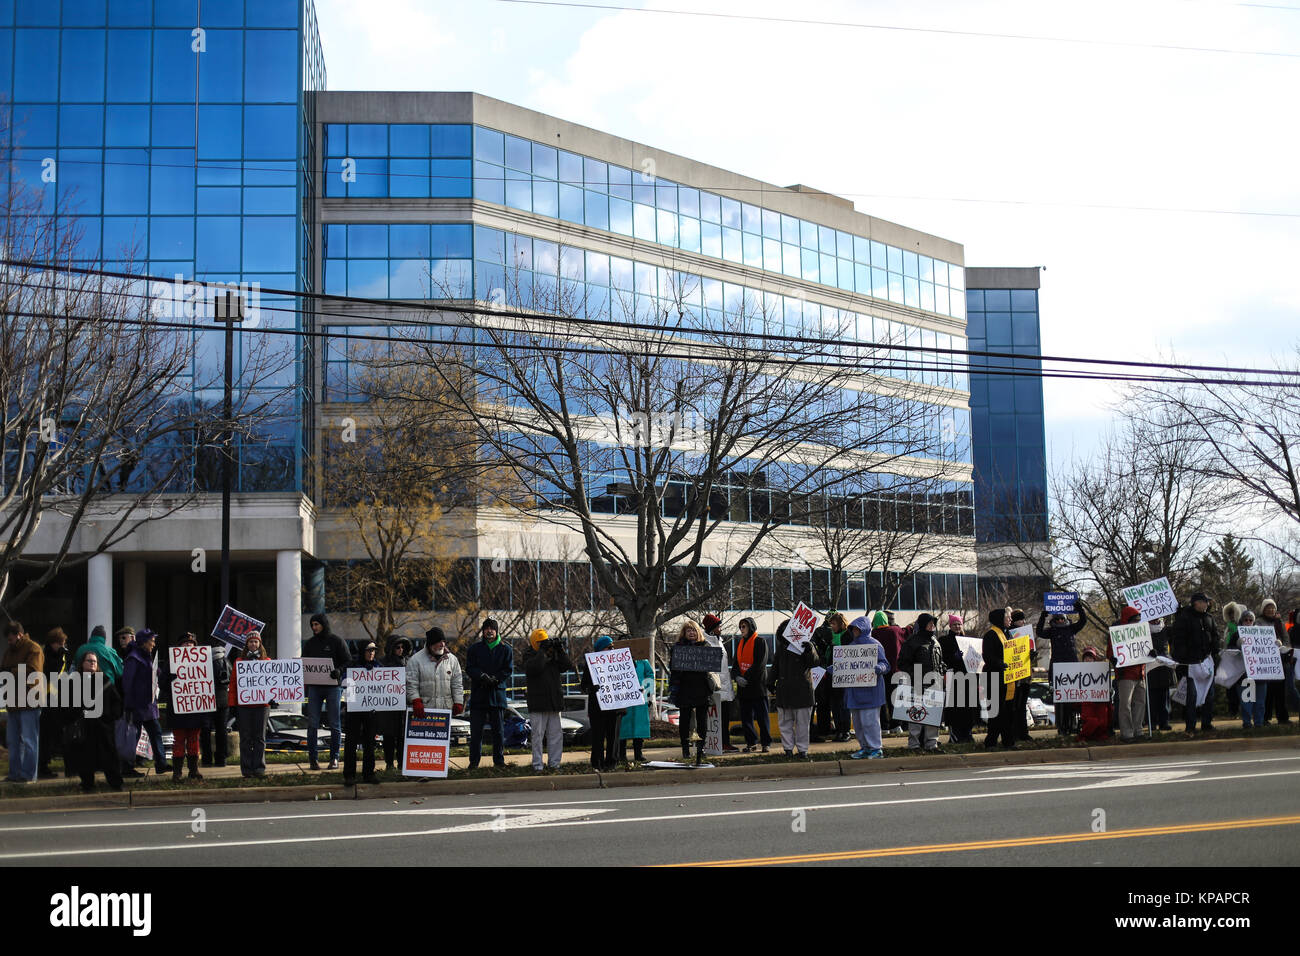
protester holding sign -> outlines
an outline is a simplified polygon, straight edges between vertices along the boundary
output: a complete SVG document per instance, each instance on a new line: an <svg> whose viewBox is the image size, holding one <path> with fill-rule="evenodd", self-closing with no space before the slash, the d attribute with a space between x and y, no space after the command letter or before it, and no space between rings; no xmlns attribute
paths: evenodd
<svg viewBox="0 0 1300 956"><path fill-rule="evenodd" d="M845 706L851 713L860 750L850 754L851 759L880 759L883 755L880 720L882 707L886 693L886 676L889 671L889 663L885 656L883 647L871 635L871 624L865 616L859 616L849 626L848 635L851 647L871 646L875 648L876 654L875 674L876 678L874 685L846 687L844 692Z"/></svg>
<svg viewBox="0 0 1300 956"><path fill-rule="evenodd" d="M911 683L915 691L919 695L927 674L939 674L941 688L944 669L942 651L936 636L937 619L928 613L923 613L918 616L913 634L902 647L898 661L900 677ZM908 749L912 751L939 751L937 726L910 721Z"/></svg>
<svg viewBox="0 0 1300 956"><path fill-rule="evenodd" d="M392 771L396 765L400 770L400 762L406 714L405 708L399 710L382 712L379 719L381 727L383 751L387 771ZM382 666L406 669L412 647L410 640L404 637L390 637L387 644L387 652L381 660Z"/></svg>
<svg viewBox="0 0 1300 956"><path fill-rule="evenodd" d="M381 782L375 775L375 741L380 728L378 711L350 706L347 712L343 767L343 783L350 786L356 782L356 751L359 742L363 750L362 767L362 778L364 783L377 785ZM372 671L378 666L377 645L372 640L365 645L355 666L362 671Z"/></svg>
<svg viewBox="0 0 1300 956"><path fill-rule="evenodd" d="M563 736L560 721L563 708L562 674L573 669L573 665L559 640L550 637L544 629L536 629L529 635L531 650L525 654L523 663L526 680L526 699L531 730L532 756L532 768L535 773L543 772L543 745L545 744L548 758L547 765L550 770L558 770L562 762Z"/></svg>
<svg viewBox="0 0 1300 956"><path fill-rule="evenodd" d="M1132 743L1140 733L1143 725L1146 709L1146 692L1144 678L1144 664L1154 658L1149 653L1135 660L1132 655L1123 649L1117 650L1115 640L1126 632L1121 626L1138 623L1141 615L1138 609L1131 606L1126 606L1121 610L1119 628L1112 627L1108 636L1108 657L1116 666L1116 700L1121 743ZM1147 645L1149 650L1149 627L1144 627L1147 637Z"/></svg>
<svg viewBox="0 0 1300 956"><path fill-rule="evenodd" d="M848 711L844 704L844 688L834 686L833 681L823 679L815 690L815 709L814 714L815 732L811 739L818 742L829 739L839 742L849 741L851 735ZM827 616L823 624L814 631L812 641L819 658L819 665L833 675L833 649L849 642L847 621L842 613L835 612Z"/></svg>
<svg viewBox="0 0 1300 956"><path fill-rule="evenodd" d="M787 756L807 757L810 744L809 727L814 700L811 671L817 660L810 642L805 642L802 651L794 653L784 635L788 619L777 628L775 657L769 678L769 688L774 690L782 745Z"/></svg>
<svg viewBox="0 0 1300 956"><path fill-rule="evenodd" d="M670 697L679 708L679 733L683 761L690 760L690 745L693 722L698 732L695 757L695 764L702 764L704 739L706 733L708 708L713 689L709 671L681 670L680 666L670 671L669 681ZM687 620L681 628L676 646L693 646L705 644L703 632L695 622ZM807 654L813 654L810 647Z"/></svg>
<svg viewBox="0 0 1300 956"><path fill-rule="evenodd" d="M883 611L876 611L872 618L872 637L881 644L890 667L889 674L893 674L897 669L898 656L905 638L903 629L894 624L890 615ZM892 717L892 703L887 694L882 712L882 729L892 730L895 723Z"/></svg>
<svg viewBox="0 0 1300 956"><path fill-rule="evenodd" d="M758 636L756 623L753 618L745 617L739 623L740 636L736 646L736 654L732 666L732 675L737 683L741 725L746 743L745 752L753 752L761 747L763 753L769 752L771 740L766 677L768 650L766 642Z"/></svg>
<svg viewBox="0 0 1300 956"><path fill-rule="evenodd" d="M1281 680L1270 680L1268 683L1265 719L1276 717L1278 724L1285 724L1290 722L1288 698L1293 691L1294 667L1293 649L1286 625L1278 611L1276 601L1267 598L1260 607L1259 624L1273 627L1278 644L1283 668L1283 676Z"/></svg>
<svg viewBox="0 0 1300 956"><path fill-rule="evenodd" d="M325 708L329 727L331 731L329 770L338 769L338 751L341 734L340 701L341 690L339 684L345 669L349 666L350 656L343 640L331 632L328 617L324 614L312 614L309 624L313 635L302 644L301 658L327 658L333 663L329 676L333 683L329 685L306 685L308 730L307 734L308 754L311 770L319 770L318 753L318 737L322 704Z"/></svg>
<svg viewBox="0 0 1300 956"><path fill-rule="evenodd" d="M425 647L411 656L407 668L407 699L416 717L422 717L425 709L441 709L450 711L454 717L463 713L464 701L462 672L458 659L448 651L445 635L442 628L435 626L425 632Z"/></svg>
<svg viewBox="0 0 1300 956"><path fill-rule="evenodd" d="M1086 616L1078 606L1077 595L1072 595L1074 600L1067 602L1062 601L1058 606L1066 604L1078 610L1078 620L1070 624L1065 612L1054 612L1048 621L1049 610L1046 606L1038 619L1037 633L1050 643L1049 683L1052 679L1053 665L1060 663L1077 663L1078 655L1075 637L1087 624ZM1055 704L1055 722L1058 735L1067 735L1073 732L1073 725L1077 722L1078 709L1076 705L1068 703ZM1051 592L1046 597L1060 596L1061 592Z"/></svg>
<svg viewBox="0 0 1300 956"><path fill-rule="evenodd" d="M1217 667L1221 648L1219 632L1213 618L1209 612L1210 599L1201 591L1193 595L1190 607L1180 607L1175 614L1170 637L1171 657L1180 665L1177 669L1179 677L1188 681L1185 709L1187 734L1195 734L1198 717L1204 730L1211 730L1214 698L1213 681L1203 682L1193 691L1190 668L1203 666L1206 660L1211 660L1211 668Z"/></svg>
<svg viewBox="0 0 1300 956"><path fill-rule="evenodd" d="M643 750L645 741L650 738L650 709L654 696L654 686L653 671L649 660L638 657L635 661L635 672L645 700L644 704L627 708L619 724L620 755L623 765L629 765L627 744L630 739L633 745L633 760L644 763L646 759Z"/></svg>
<svg viewBox="0 0 1300 956"><path fill-rule="evenodd" d="M231 682L229 704L236 709L236 725L239 735L241 773L244 778L265 776L265 738L270 703L250 704L240 704L238 699L239 683L238 665L240 661L264 661L270 659L263 648L259 631L255 630L245 634L245 645L242 651L238 651L231 657L231 666L234 677Z"/></svg>
<svg viewBox="0 0 1300 956"><path fill-rule="evenodd" d="M1146 664L1147 695L1150 705L1152 730L1168 731L1172 728L1169 723L1169 695L1176 678L1174 667L1161 663ZM1152 651L1158 660L1162 658L1169 659L1168 633L1161 618L1155 618L1149 622L1152 636Z"/></svg>
<svg viewBox="0 0 1300 956"><path fill-rule="evenodd" d="M1080 742L1107 740L1111 735L1111 705L1108 697L1105 701L1091 701L1080 704L1081 722L1079 737ZM1083 663L1095 663L1106 661L1097 649L1090 646L1085 648L1081 655Z"/></svg>
<svg viewBox="0 0 1300 956"><path fill-rule="evenodd" d="M226 645L215 639L209 639L212 660L215 706L211 719L211 729L201 727L199 732L201 764L206 766L226 767L228 748L229 697L231 680L231 668ZM215 735L215 750L213 739Z"/></svg>
<svg viewBox="0 0 1300 956"><path fill-rule="evenodd" d="M145 627L137 635L128 652L123 665L123 696L125 709L147 733L154 755L156 771L160 775L171 771L163 749L157 702L158 694L158 679L153 657L157 634Z"/></svg>
<svg viewBox="0 0 1300 956"><path fill-rule="evenodd" d="M988 723L989 731L984 743L985 749L991 749L1001 743L1002 749L1014 749L1018 736L1014 723L1014 709L1015 685L1005 681L1007 636L1004 630L1010 613L1009 607L991 610L988 616L990 627L983 636L983 663L985 672L995 676L991 688L992 697L989 702L990 716Z"/></svg>
<svg viewBox="0 0 1300 956"><path fill-rule="evenodd" d="M958 638L964 638L964 621L958 614L950 614L947 619L948 629L939 639L946 671L958 680L969 672L963 642ZM978 701L957 706L954 700L945 709L945 718L950 729L949 744L973 743L972 729L978 714Z"/></svg>
<svg viewBox="0 0 1300 956"><path fill-rule="evenodd" d="M190 779L203 780L198 768L200 751L199 734L210 725L216 702L210 647L199 647L196 635L188 631L173 648L169 648L169 725L173 735L172 757L174 782L180 782L182 775L182 755L188 768Z"/></svg>

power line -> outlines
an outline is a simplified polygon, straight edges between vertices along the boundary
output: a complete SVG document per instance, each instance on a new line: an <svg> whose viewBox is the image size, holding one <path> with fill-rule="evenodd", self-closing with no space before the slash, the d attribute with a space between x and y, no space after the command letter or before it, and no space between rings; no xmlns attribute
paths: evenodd
<svg viewBox="0 0 1300 956"><path fill-rule="evenodd" d="M497 0L497 2L546 7L581 9L746 21L790 25L823 26L892 32L1060 43L1079 45L1232 55L1300 58L1300 53L1167 44L1156 44L1133 41L1092 39L1072 37L1017 34L924 27L787 17L778 17L690 10L634 7L613 4L579 3L566 0Z"/></svg>

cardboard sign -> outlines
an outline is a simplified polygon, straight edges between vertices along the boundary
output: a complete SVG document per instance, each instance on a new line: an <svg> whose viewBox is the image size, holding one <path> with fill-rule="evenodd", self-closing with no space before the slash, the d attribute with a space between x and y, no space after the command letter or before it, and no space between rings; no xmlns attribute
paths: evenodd
<svg viewBox="0 0 1300 956"><path fill-rule="evenodd" d="M878 676L875 669L878 661L878 645L872 644L833 646L832 654L833 687L872 687L876 685Z"/></svg>
<svg viewBox="0 0 1300 956"><path fill-rule="evenodd" d="M1003 678L1004 682L1009 683L1029 678L1031 674L1031 651L1030 647L1031 639L1027 635L1007 640L1004 651L1004 660L1006 667Z"/></svg>
<svg viewBox="0 0 1300 956"><path fill-rule="evenodd" d="M1244 677L1246 672L1242 652L1235 648L1223 650L1215 676L1215 683L1224 687L1230 687L1234 685Z"/></svg>
<svg viewBox="0 0 1300 956"><path fill-rule="evenodd" d="M1112 648L1117 667L1149 663L1155 661L1149 624L1146 621L1116 626L1109 629Z"/></svg>
<svg viewBox="0 0 1300 956"><path fill-rule="evenodd" d="M673 644L671 650L670 669L675 672L721 672L723 668L723 651L721 647L716 647L703 642L695 644Z"/></svg>
<svg viewBox="0 0 1300 956"><path fill-rule="evenodd" d="M265 627L265 623L226 605L212 631L211 636L242 650L246 645L247 634L255 630L262 632Z"/></svg>
<svg viewBox="0 0 1300 956"><path fill-rule="evenodd" d="M619 710L644 705L646 701L641 682L637 674L632 650L627 648L588 653L585 657L592 682L598 686L598 704L602 711Z"/></svg>
<svg viewBox="0 0 1300 956"><path fill-rule="evenodd" d="M1076 613L1078 598L1078 592L1045 592L1043 605L1044 609L1049 615L1056 614L1071 614Z"/></svg>
<svg viewBox="0 0 1300 956"><path fill-rule="evenodd" d="M1110 662L1096 662L1068 663L1058 662L1052 665L1052 686L1054 703L1109 703L1111 699Z"/></svg>
<svg viewBox="0 0 1300 956"><path fill-rule="evenodd" d="M810 674L814 691L815 691L826 673L826 669L819 666L815 666L810 669Z"/></svg>
<svg viewBox="0 0 1300 956"><path fill-rule="evenodd" d="M703 752L716 756L724 753L720 704L718 696L716 693L712 698L707 710L704 733Z"/></svg>
<svg viewBox="0 0 1300 956"><path fill-rule="evenodd" d="M612 649L618 649L629 648L632 653L633 660L651 660L651 638L637 638L613 642Z"/></svg>
<svg viewBox="0 0 1300 956"><path fill-rule="evenodd" d="M171 702L170 713L175 714L193 714L215 712L216 703L211 646L182 646L169 648L171 683Z"/></svg>
<svg viewBox="0 0 1300 956"><path fill-rule="evenodd" d="M140 736L137 742L136 755L139 757L150 760L154 758L152 747L145 730L141 727Z"/></svg>
<svg viewBox="0 0 1300 956"><path fill-rule="evenodd" d="M960 636L955 639L960 650L968 673L977 673L983 671L983 652L982 639Z"/></svg>
<svg viewBox="0 0 1300 956"><path fill-rule="evenodd" d="M333 659L328 658L300 658L303 664L304 684L310 686L337 686L339 681L331 678L330 673L334 667Z"/></svg>
<svg viewBox="0 0 1300 956"><path fill-rule="evenodd" d="M944 687L923 687L919 689L908 683L900 683L892 693L892 697L895 719L931 726L940 726L946 695Z"/></svg>
<svg viewBox="0 0 1300 956"><path fill-rule="evenodd" d="M235 667L236 701L238 705L266 705L273 701L280 703L302 702L305 698L302 661L298 659L270 659L266 660L238 660Z"/></svg>
<svg viewBox="0 0 1300 956"><path fill-rule="evenodd" d="M1156 618L1172 615L1177 611L1178 603L1166 576L1152 581L1122 589L1121 594L1125 602L1140 612L1139 622L1146 622Z"/></svg>
<svg viewBox="0 0 1300 956"><path fill-rule="evenodd" d="M451 741L451 710L426 710L423 717L417 717L411 712L407 716L402 765L403 776L444 778L448 776L448 759Z"/></svg>
<svg viewBox="0 0 1300 956"><path fill-rule="evenodd" d="M353 667L346 671L347 683L345 689L345 698L348 710L358 712L391 711L404 711L406 707L406 669L402 667L377 667L373 668Z"/></svg>
<svg viewBox="0 0 1300 956"><path fill-rule="evenodd" d="M1273 626L1238 626L1238 635L1247 677L1253 680L1285 680L1285 674Z"/></svg>
<svg viewBox="0 0 1300 956"><path fill-rule="evenodd" d="M818 624L818 615L801 601L786 627L784 635L794 651L802 653L803 645L810 639Z"/></svg>

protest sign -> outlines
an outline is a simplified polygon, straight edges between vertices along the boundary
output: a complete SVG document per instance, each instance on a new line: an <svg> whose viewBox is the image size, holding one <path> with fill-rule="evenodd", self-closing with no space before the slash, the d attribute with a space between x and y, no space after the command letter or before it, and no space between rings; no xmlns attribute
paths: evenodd
<svg viewBox="0 0 1300 956"><path fill-rule="evenodd" d="M645 704L646 700L640 680L637 674L632 651L629 647L589 653L585 657L592 682L598 686L598 701L601 711L620 710Z"/></svg>
<svg viewBox="0 0 1300 956"><path fill-rule="evenodd" d="M451 711L429 709L420 718L409 712L407 718L401 774L405 776L446 778L448 774L448 758L451 740Z"/></svg>
<svg viewBox="0 0 1300 956"><path fill-rule="evenodd" d="M716 756L724 753L721 712L717 695L713 695L707 709L704 733L703 749L705 753Z"/></svg>
<svg viewBox="0 0 1300 956"><path fill-rule="evenodd" d="M1286 678L1274 630L1271 626L1238 626L1238 634L1247 676L1253 680L1282 680Z"/></svg>
<svg viewBox="0 0 1300 956"><path fill-rule="evenodd" d="M1044 610L1049 614L1071 614L1076 613L1078 598L1078 592L1045 592L1044 597Z"/></svg>
<svg viewBox="0 0 1300 956"><path fill-rule="evenodd" d="M1242 652L1234 647L1223 651L1216 672L1214 680L1219 686L1230 687L1234 685L1244 677L1246 672Z"/></svg>
<svg viewBox="0 0 1300 956"><path fill-rule="evenodd" d="M337 686L339 681L330 677L330 672L335 668L332 658L300 658L303 664L304 684L310 686Z"/></svg>
<svg viewBox="0 0 1300 956"><path fill-rule="evenodd" d="M1146 622L1156 618L1175 614L1179 605L1166 576L1152 581L1122 589L1121 594L1125 602L1140 612L1139 621Z"/></svg>
<svg viewBox="0 0 1300 956"><path fill-rule="evenodd" d="M1110 673L1109 661L1075 663L1057 662L1052 665L1052 686L1054 703L1109 703L1111 698Z"/></svg>
<svg viewBox="0 0 1300 956"><path fill-rule="evenodd" d="M818 615L804 603L800 602L786 627L784 634L786 639L791 645L790 649L798 653L802 653L803 645L810 639L818 624Z"/></svg>
<svg viewBox="0 0 1300 956"><path fill-rule="evenodd" d="M1155 661L1149 624L1144 621L1109 628L1112 650L1117 667L1122 667L1147 663Z"/></svg>
<svg viewBox="0 0 1300 956"><path fill-rule="evenodd" d="M245 647L247 635L254 630L261 632L265 627L265 623L226 605L211 633L212 637L241 649Z"/></svg>
<svg viewBox="0 0 1300 956"><path fill-rule="evenodd" d="M637 638L615 641L611 644L613 649L629 648L632 653L633 660L651 660L651 638L646 638Z"/></svg>
<svg viewBox="0 0 1300 956"><path fill-rule="evenodd" d="M810 669L812 684L814 691L817 689L821 681L824 677L826 673L826 669L819 666L815 666Z"/></svg>
<svg viewBox="0 0 1300 956"><path fill-rule="evenodd" d="M981 672L983 668L983 648L981 639L960 636L955 639L962 656L968 673L974 673Z"/></svg>
<svg viewBox="0 0 1300 956"><path fill-rule="evenodd" d="M215 690L211 647L183 645L169 648L172 699L170 707L170 714L192 714L214 712L216 708Z"/></svg>
<svg viewBox="0 0 1300 956"><path fill-rule="evenodd" d="M944 686L932 687L924 686L917 688L908 683L901 683L892 691L893 711L895 719L936 727L941 724L946 692Z"/></svg>
<svg viewBox="0 0 1300 956"><path fill-rule="evenodd" d="M703 642L694 644L673 644L671 650L670 669L675 672L721 672L723 665L723 651L721 647L715 647Z"/></svg>
<svg viewBox="0 0 1300 956"><path fill-rule="evenodd" d="M353 667L348 669L346 676L345 698L348 710L353 712L402 711L406 710L405 683L405 667L377 667L373 668Z"/></svg>
<svg viewBox="0 0 1300 956"><path fill-rule="evenodd" d="M1031 638L1027 636L1021 636L1007 641L1004 651L1004 661L1006 666L1003 679L1008 683L1029 678L1031 676L1030 647Z"/></svg>
<svg viewBox="0 0 1300 956"><path fill-rule="evenodd" d="M264 705L274 701L280 703L305 701L302 660L298 659L268 659L264 660L238 660L235 667L236 701L238 705Z"/></svg>
<svg viewBox="0 0 1300 956"><path fill-rule="evenodd" d="M139 738L137 742L136 755L147 760L152 760L154 757L153 750L145 729L141 728Z"/></svg>
<svg viewBox="0 0 1300 956"><path fill-rule="evenodd" d="M876 672L878 645L872 644L860 644L833 647L833 687L875 687L878 676Z"/></svg>
<svg viewBox="0 0 1300 956"><path fill-rule="evenodd" d="M1022 625L1008 631L1008 637L1013 640L1024 638L1028 638L1031 653L1036 647L1036 641L1033 627L1030 625Z"/></svg>

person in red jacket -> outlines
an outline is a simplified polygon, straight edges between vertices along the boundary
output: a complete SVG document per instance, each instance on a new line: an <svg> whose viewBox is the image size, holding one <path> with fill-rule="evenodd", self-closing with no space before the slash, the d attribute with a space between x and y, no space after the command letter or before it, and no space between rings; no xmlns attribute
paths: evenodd
<svg viewBox="0 0 1300 956"><path fill-rule="evenodd" d="M1111 736L1111 705L1107 703L1080 703L1081 726L1079 737L1079 741L1106 740ZM1097 662L1103 660L1101 654L1094 648L1089 646L1084 649L1081 655L1082 662Z"/></svg>
<svg viewBox="0 0 1300 956"><path fill-rule="evenodd" d="M1116 702L1121 742L1127 743L1135 741L1142 730L1146 708L1146 686L1144 680L1144 663L1116 668ZM1119 623L1123 625L1137 622L1141 616L1140 612L1132 606L1126 606L1121 610ZM1117 663L1114 648L1108 636L1107 654L1112 663Z"/></svg>
<svg viewBox="0 0 1300 956"><path fill-rule="evenodd" d="M269 704L251 705L239 705L238 700L238 661L243 660L265 660L269 658L262 646L260 631L250 631L247 637L245 651L236 653L231 659L230 706L236 709L242 777L266 777L265 756L265 739L269 708Z"/></svg>
<svg viewBox="0 0 1300 956"><path fill-rule="evenodd" d="M872 617L872 628L871 636L883 647L885 656L889 664L889 672L890 678L897 669L898 656L906 637L904 630L892 622L892 613L877 611ZM893 719L891 694L886 693L881 722L882 731L894 730L896 723ZM887 679L887 685L892 687L892 681Z"/></svg>

